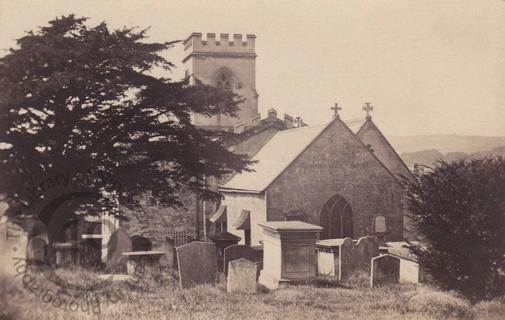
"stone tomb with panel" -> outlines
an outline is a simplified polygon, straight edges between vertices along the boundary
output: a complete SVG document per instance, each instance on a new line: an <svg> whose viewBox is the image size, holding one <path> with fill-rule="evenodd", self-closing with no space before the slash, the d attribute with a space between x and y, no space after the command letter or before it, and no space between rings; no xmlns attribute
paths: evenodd
<svg viewBox="0 0 505 320"><path fill-rule="evenodd" d="M291 282L300 282L312 279L316 276L317 260L315 245L318 233L323 229L319 226L299 221L273 221L260 224L263 229L263 268L260 274L259 283L270 289L274 289L278 288L280 282L288 283Z"/></svg>

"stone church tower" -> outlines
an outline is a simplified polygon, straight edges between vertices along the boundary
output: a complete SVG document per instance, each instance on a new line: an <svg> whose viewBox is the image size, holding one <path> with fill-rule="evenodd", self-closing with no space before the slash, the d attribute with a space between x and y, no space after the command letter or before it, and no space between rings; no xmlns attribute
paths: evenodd
<svg viewBox="0 0 505 320"><path fill-rule="evenodd" d="M255 35L248 34L244 39L241 34L221 34L218 41L214 33L207 33L205 41L200 33L193 33L184 41L185 57L183 61L186 68L186 75L190 77L192 84L197 79L206 84L221 87L226 90L230 90L246 99L240 106L239 119L221 115L211 117L195 114L192 120L195 125L212 129L230 129L240 121L246 122L258 113L258 97L255 84L255 62L256 58L255 47Z"/></svg>

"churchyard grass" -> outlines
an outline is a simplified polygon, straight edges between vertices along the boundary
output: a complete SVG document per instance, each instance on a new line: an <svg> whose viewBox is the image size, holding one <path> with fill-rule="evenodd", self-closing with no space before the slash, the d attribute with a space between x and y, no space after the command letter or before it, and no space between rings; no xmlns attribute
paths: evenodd
<svg viewBox="0 0 505 320"><path fill-rule="evenodd" d="M62 310L42 301L25 290L17 288L11 279L1 279L0 284L0 320L29 319L43 320L48 319L120 319L124 320L155 319L330 319L501 319L505 313L505 298L480 303L472 306L469 302L451 293L443 292L427 286L403 285L394 285L371 289L365 286L345 287L326 281L319 281L311 285L292 286L272 291L261 289L255 294L226 294L226 280L223 275L216 286L207 285L199 286L184 290L179 289L177 280L173 274L165 274L157 279L145 278L132 287L122 283L114 283L99 294L121 289L126 295L121 301L107 305L102 301L99 315L78 311ZM63 276L73 281L88 282L93 273L61 271Z"/></svg>

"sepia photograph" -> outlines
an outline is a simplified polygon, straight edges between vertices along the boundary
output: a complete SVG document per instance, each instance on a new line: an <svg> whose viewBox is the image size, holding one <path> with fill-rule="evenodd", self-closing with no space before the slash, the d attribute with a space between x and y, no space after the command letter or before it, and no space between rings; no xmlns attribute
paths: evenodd
<svg viewBox="0 0 505 320"><path fill-rule="evenodd" d="M448 319L505 320L505 0L41 0L0 0L0 320L182 319L248 319L443 320Z"/></svg>

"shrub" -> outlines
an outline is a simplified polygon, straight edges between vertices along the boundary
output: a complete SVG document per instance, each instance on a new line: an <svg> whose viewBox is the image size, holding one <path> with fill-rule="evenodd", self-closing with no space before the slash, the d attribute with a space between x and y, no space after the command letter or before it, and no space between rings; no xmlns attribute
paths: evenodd
<svg viewBox="0 0 505 320"><path fill-rule="evenodd" d="M462 160L450 163L440 161L436 167L420 175L417 183L409 183L408 199L414 227L420 238L420 244L413 246L412 251L417 255L422 266L442 288L457 291L473 301L492 298L504 294L505 288L505 159L501 157L470 160Z"/></svg>
<svg viewBox="0 0 505 320"><path fill-rule="evenodd" d="M434 290L430 288L421 287L408 299L407 306L407 312L415 312L429 315L439 319L446 319L450 318L463 319L469 319L473 317L472 309L470 303L466 300L461 298L450 292L443 292Z"/></svg>

